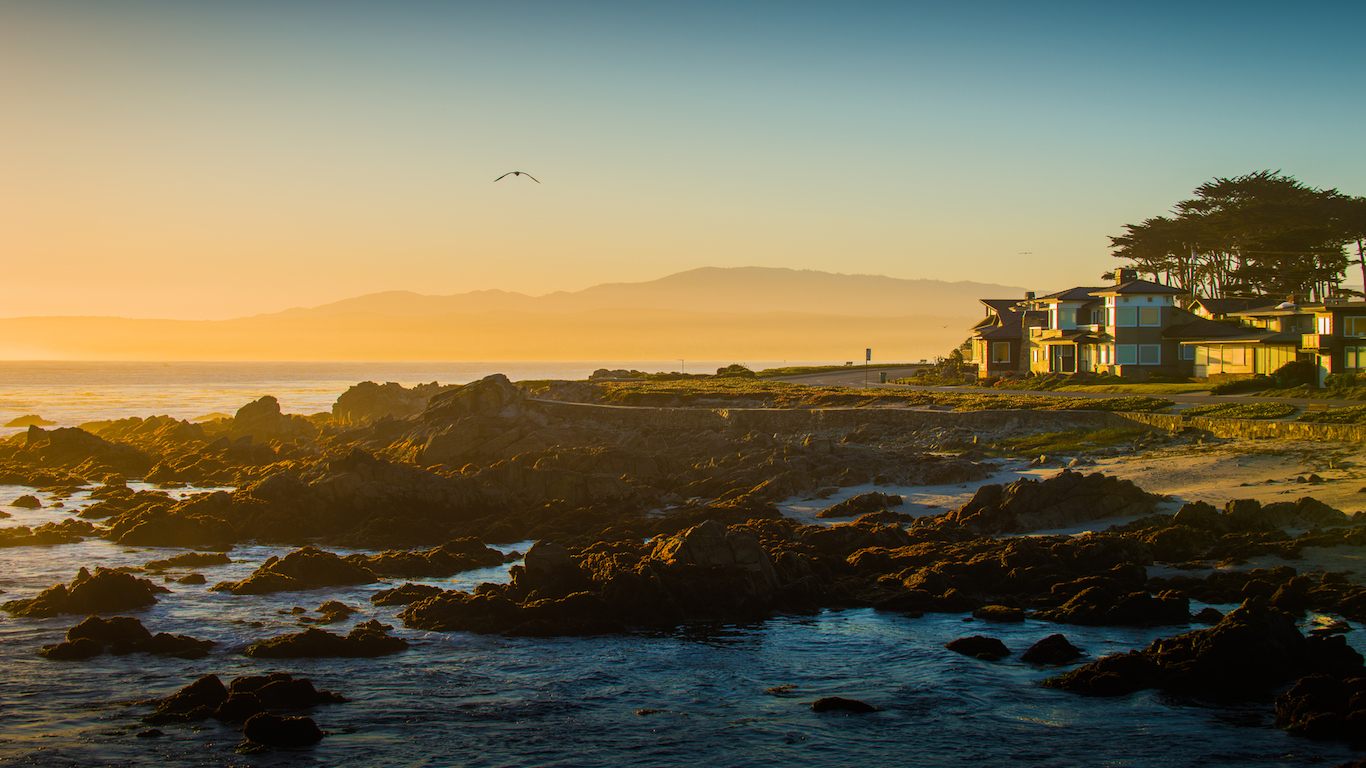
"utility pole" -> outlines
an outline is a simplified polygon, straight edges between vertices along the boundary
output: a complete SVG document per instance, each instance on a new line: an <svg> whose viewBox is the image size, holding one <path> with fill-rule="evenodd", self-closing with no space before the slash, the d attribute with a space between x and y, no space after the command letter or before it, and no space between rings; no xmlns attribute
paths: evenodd
<svg viewBox="0 0 1366 768"><path fill-rule="evenodd" d="M865 359L865 378L864 389L868 388L868 366L871 360L871 348L866 348Z"/></svg>
<svg viewBox="0 0 1366 768"><path fill-rule="evenodd" d="M686 370L685 363L684 359L680 359L680 373L686 373Z"/></svg>

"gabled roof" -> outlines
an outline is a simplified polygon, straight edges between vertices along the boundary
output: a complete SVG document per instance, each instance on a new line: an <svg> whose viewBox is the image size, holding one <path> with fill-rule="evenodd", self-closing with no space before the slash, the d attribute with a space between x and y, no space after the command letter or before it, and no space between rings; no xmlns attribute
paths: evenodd
<svg viewBox="0 0 1366 768"><path fill-rule="evenodd" d="M1311 304L1294 305L1287 302L1273 302L1264 304L1239 311L1227 313L1232 316L1258 317L1263 316L1286 316L1306 314L1319 306Z"/></svg>
<svg viewBox="0 0 1366 768"><path fill-rule="evenodd" d="M1009 312L989 318L972 327L974 337L983 339L990 338L1010 338L1017 339L1022 336L1022 329L1021 322L1025 313Z"/></svg>
<svg viewBox="0 0 1366 768"><path fill-rule="evenodd" d="M1075 287L1066 290L1040 297L1039 300L1078 301L1087 301L1095 297L1097 291L1103 290L1103 287Z"/></svg>
<svg viewBox="0 0 1366 768"><path fill-rule="evenodd" d="M1100 296L1130 295L1137 294L1168 294L1175 295L1187 293L1187 291L1147 280L1132 280L1117 285L1095 290L1093 295Z"/></svg>
<svg viewBox="0 0 1366 768"><path fill-rule="evenodd" d="M981 339L998 340L1018 340L1022 338L1021 328L1018 323L1013 325L1002 325L979 332L976 336Z"/></svg>

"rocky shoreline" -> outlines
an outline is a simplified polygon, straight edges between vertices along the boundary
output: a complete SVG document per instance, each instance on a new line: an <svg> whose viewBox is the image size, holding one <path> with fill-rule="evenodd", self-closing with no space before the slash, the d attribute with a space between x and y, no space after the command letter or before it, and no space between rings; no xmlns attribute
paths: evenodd
<svg viewBox="0 0 1366 768"><path fill-rule="evenodd" d="M188 548L201 551L144 566L145 573L229 563L234 547L252 541L295 546L295 552L262 563L244 579L218 582L212 589L242 601L266 593L441 576L517 561L508 584L482 584L467 591L401 583L374 596L406 629L528 637L587 636L657 629L695 622L760 620L775 614L865 607L905 615L972 613L980 622L1034 620L1065 626L1171 626L1176 634L1140 651L1101 658L1053 678L1050 686L1105 697L1152 687L1211 696L1268 696L1291 684L1277 705L1278 724L1293 733L1357 743L1366 714L1366 668L1338 634L1303 636L1294 621L1309 612L1366 621L1366 589L1341 573L1237 566L1266 555L1294 562L1308 548L1356 548L1366 544L1366 521L1309 498L1265 504L1246 498L1218 507L1195 500L1170 513L1164 499L1111 475L1064 470L1051 477L982 485L965 504L943 512L908 508L896 494L870 493L828 505L818 518L850 521L829 525L789 518L776 504L795 497L817 501L843 488L981 483L998 470L977 448L979 433L939 428L907 432L876 426L793 434L626 427L550 414L500 375L458 388L359 385L326 416L288 416L269 396L243 407L234 417L202 425L156 417L51 431L35 426L0 445L0 483L30 486L52 500L96 484L95 502L57 524L0 529L2 546L59 546L95 536L120 545ZM133 618L115 616L175 595L134 573L84 568L72 581L3 604L13 616L91 615L44 655L72 661L105 652L197 654L212 642L151 633ZM258 640L246 654L264 659L399 654L408 644L373 621L340 636L320 629ZM176 487L222 487L179 499L163 491L130 489L133 479ZM1082 535L1036 534L1113 517L1128 522ZM983 659L1002 653L980 636L962 653ZM1226 613L1191 610L1190 602L1242 605ZM1065 659L1064 636L1034 658ZM1180 444L1200 437L1152 435L1148 441ZM538 541L522 556L505 546L525 539ZM340 557L328 548L364 550Z"/></svg>

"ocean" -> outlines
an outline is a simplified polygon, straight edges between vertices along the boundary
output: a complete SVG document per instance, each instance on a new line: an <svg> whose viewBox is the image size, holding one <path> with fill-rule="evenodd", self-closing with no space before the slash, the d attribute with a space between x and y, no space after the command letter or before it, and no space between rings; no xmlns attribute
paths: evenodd
<svg viewBox="0 0 1366 768"><path fill-rule="evenodd" d="M741 362L756 370L787 365L829 365L829 361L671 361L586 362L463 362L441 363L348 362L325 363L309 362L214 363L192 362L0 362L0 436L21 430L2 426L24 415L37 415L59 426L74 426L90 421L138 416L164 415L192 420L215 413L231 415L243 405L265 395L275 395L285 413L310 414L330 410L337 397L352 385L363 381L394 382L409 386L421 383L463 384L500 372L513 380L560 379L583 380L597 368L658 371L714 372L718 367Z"/></svg>
<svg viewBox="0 0 1366 768"><path fill-rule="evenodd" d="M200 567L207 585L166 584L173 592L135 615L151 630L218 641L210 656L192 661L135 654L58 663L35 654L83 618L19 619L0 613L0 764L41 766L714 766L1195 766L1327 766L1363 756L1343 745L1294 738L1272 728L1272 699L1236 702L1175 697L1151 691L1110 699L1085 698L1039 686L1059 670L1026 665L1017 657L1034 642L1061 631L1092 658L1136 648L1190 628L1080 627L1030 620L1016 624L989 624L962 614L929 614L921 618L861 609L778 616L754 623L688 625L665 631L581 638L516 638L408 630L395 618L398 608L371 606L369 595L404 581L255 597L212 592L209 585L243 577L267 558L291 551L288 547L238 545L228 566ZM290 412L320 411L356 380L461 382L501 370L513 378L581 378L596 367L668 369L652 363L286 364L21 363L0 365L3 416L35 413L66 423L160 412L188 418L212 411L228 412L263 394L275 394ZM217 722L163 726L160 738L136 738L152 699L167 696L205 673L232 676L289 671L351 700L309 712L328 735L316 747L239 755L240 732ZM343 633L360 620L379 619L412 644L406 652L374 659L252 660L239 653L251 641L304 629L293 610L315 611L332 599L359 610L355 617L326 629ZM50 585L69 582L80 567L135 567L185 550L123 546L94 538L78 544L5 549L0 600L31 597ZM59 521L91 503L87 490L59 500L50 492L0 485L0 508L14 515L3 526ZM942 647L953 638L976 634L998 637L1014 655L995 663L960 656ZM507 565L417 582L455 589L508 580ZM813 713L809 702L830 695L861 699L882 709L872 714ZM35 493L44 507L30 510L8 506L26 493ZM1357 650L1366 650L1360 631L1346 635ZM1304 627L1329 620L1311 613Z"/></svg>

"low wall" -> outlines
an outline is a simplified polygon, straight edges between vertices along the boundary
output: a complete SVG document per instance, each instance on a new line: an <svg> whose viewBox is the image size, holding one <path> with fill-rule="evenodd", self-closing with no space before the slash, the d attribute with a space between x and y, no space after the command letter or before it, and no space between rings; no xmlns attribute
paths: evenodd
<svg viewBox="0 0 1366 768"><path fill-rule="evenodd" d="M1173 433L1191 427L1221 438L1268 438L1354 442L1366 441L1366 425L1352 425L1225 419L1167 414L1092 411L1002 410L959 411L894 408L825 408L809 409L721 408L683 407L669 408L591 404L544 400L528 401L547 414L576 421L593 421L620 427L704 430L734 429L772 433L799 433L833 429L849 429L871 424L917 429L927 427L950 427L991 430L1021 427L1060 430L1081 427L1145 427Z"/></svg>

